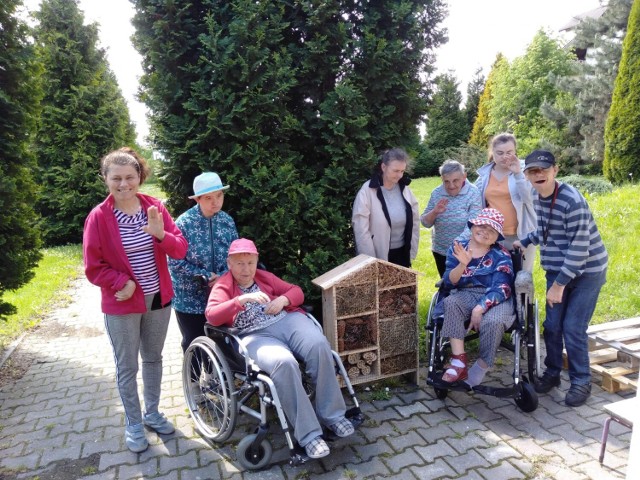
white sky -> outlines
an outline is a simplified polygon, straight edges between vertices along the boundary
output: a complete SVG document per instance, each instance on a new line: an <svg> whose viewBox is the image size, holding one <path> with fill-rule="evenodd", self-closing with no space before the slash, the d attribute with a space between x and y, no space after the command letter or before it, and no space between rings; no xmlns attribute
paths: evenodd
<svg viewBox="0 0 640 480"><path fill-rule="evenodd" d="M575 15L600 7L600 0L448 0L449 15L443 23L448 29L449 42L439 49L437 62L438 72L453 71L460 83L460 91L466 96L466 86L478 67L482 67L485 78L497 54L501 52L510 60L523 54L539 28L544 28L551 32L555 32ZM136 125L139 142L143 143L148 131L145 106L136 100L135 96L138 88L138 80L142 74L141 59L129 40L134 31L130 21L135 11L129 0L79 0L79 7L84 12L86 23L99 22L102 47L106 48L108 61L118 80L120 87L129 106L131 118ZM29 10L39 9L40 0L23 0Z"/></svg>
<svg viewBox="0 0 640 480"><path fill-rule="evenodd" d="M449 42L438 49L437 60L438 74L452 70L460 83L460 89L466 97L466 86L473 76L477 68L482 67L485 79L498 53L504 54L510 61L523 54L538 30L542 28L560 38L569 39L557 31L576 15L587 12L600 6L600 0L447 0L449 15L442 24L448 29Z"/></svg>

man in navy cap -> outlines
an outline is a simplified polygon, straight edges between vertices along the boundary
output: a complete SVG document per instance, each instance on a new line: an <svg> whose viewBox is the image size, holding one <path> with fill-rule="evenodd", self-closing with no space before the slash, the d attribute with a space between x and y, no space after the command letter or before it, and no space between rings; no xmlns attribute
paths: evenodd
<svg viewBox="0 0 640 480"><path fill-rule="evenodd" d="M537 229L513 245L525 249L529 244L540 245L541 265L546 272L547 289L546 300L546 317L543 325L546 350L545 371L535 386L537 392L545 393L560 385L560 374L563 363L563 341L568 355L570 386L565 398L565 403L570 406L580 406L586 402L591 392L587 329L596 306L600 290L606 280L608 255L586 200L574 187L556 180L558 169L555 158L551 152L537 149L526 157L524 171L534 190L534 205L537 216Z"/></svg>

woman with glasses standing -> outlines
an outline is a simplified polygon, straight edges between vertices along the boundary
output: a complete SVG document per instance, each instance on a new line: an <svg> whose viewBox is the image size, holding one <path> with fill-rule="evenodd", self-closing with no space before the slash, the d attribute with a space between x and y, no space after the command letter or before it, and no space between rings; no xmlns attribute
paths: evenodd
<svg viewBox="0 0 640 480"><path fill-rule="evenodd" d="M478 178L475 183L480 191L482 202L482 208L490 207L498 210L504 217L504 239L501 244L509 250L513 250L513 242L517 240L536 228L537 220L533 204L532 186L523 173L524 162L518 159L516 152L517 143L514 135L509 133L502 133L493 137L489 145L488 156L489 162L478 170ZM532 271L535 257L535 247L531 246L523 251L523 270Z"/></svg>

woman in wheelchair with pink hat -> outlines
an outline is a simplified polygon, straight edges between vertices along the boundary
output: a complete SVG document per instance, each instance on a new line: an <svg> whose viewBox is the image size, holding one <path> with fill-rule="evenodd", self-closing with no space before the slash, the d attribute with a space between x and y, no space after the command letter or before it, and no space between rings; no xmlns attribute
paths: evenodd
<svg viewBox="0 0 640 480"><path fill-rule="evenodd" d="M330 346L321 329L300 307L304 299L304 294L299 286L286 282L270 272L258 269L258 251L253 241L243 238L231 242L227 262L229 271L219 277L211 291L206 310L207 321L213 325L233 327L240 330L239 336L251 359L273 380L285 414L293 427L294 436L310 458L321 458L331 453L323 437L323 425L340 438L354 434L354 425L345 417L346 407L336 376L335 365ZM318 393L313 404L303 386L298 358L303 360L308 374Z"/></svg>
<svg viewBox="0 0 640 480"><path fill-rule="evenodd" d="M446 270L443 279L443 288L456 289L443 300L444 316L442 336L449 337L452 351L450 362L445 368L442 380L448 383L464 381L471 387L481 384L486 373L493 365L496 352L504 332L514 322L514 313L511 288L514 278L513 266L510 253L498 243L503 237L504 216L497 210L492 208L485 208L473 219L468 222L471 233L470 239L459 242L455 241L447 253ZM464 338L471 329L479 332L480 342L478 359L470 369L464 347ZM469 325L465 327L467 320Z"/></svg>

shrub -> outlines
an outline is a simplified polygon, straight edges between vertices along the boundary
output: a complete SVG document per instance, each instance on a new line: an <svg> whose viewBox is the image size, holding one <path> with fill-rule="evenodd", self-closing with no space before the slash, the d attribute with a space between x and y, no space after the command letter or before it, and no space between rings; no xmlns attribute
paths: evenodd
<svg viewBox="0 0 640 480"><path fill-rule="evenodd" d="M602 177L587 177L575 174L559 178L561 181L571 185L578 189L583 195L587 194L591 195L609 193L613 191L613 184Z"/></svg>

